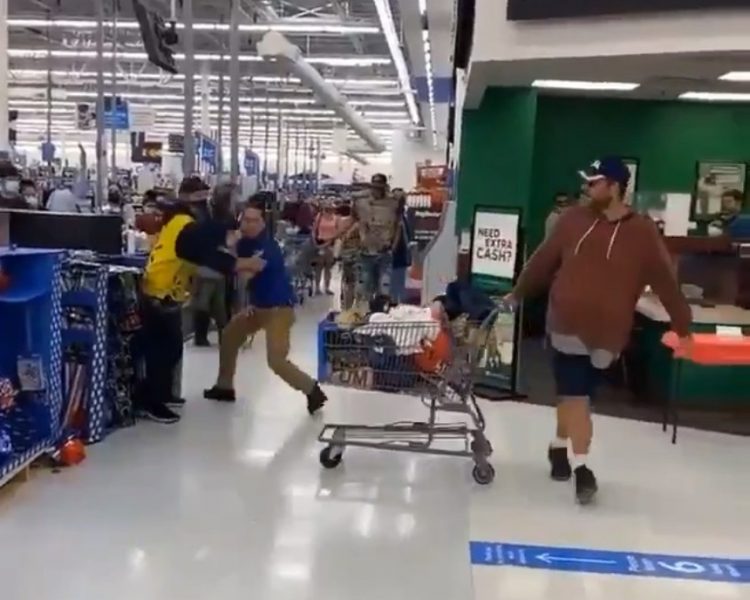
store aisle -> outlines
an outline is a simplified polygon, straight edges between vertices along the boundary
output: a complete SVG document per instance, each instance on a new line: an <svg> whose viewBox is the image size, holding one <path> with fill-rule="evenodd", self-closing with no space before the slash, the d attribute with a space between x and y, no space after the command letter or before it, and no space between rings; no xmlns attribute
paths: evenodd
<svg viewBox="0 0 750 600"><path fill-rule="evenodd" d="M747 515L750 480L745 475L748 454L747 439L683 430L680 444L673 448L657 426L599 417L593 459L603 489L597 505L582 509L573 503L571 486L548 481L544 453L554 415L547 407L507 404L486 407L497 475L494 485L482 489L472 482L467 461L349 449L339 470L325 471L318 464L320 420L309 420L302 399L279 383L266 369L262 337L242 355L238 385L243 400L236 405L215 405L199 398L216 371L216 349L187 350L184 389L189 401L180 425L168 428L147 423L117 433L91 449L86 463L57 475L41 474L0 502L0 585L3 600L317 600L432 600L549 599L614 600L663 598L740 600L750 597L748 585L571 573L550 569L470 565L469 540L542 546L709 556L750 557L750 520ZM325 412L326 420L374 422L423 417L420 404L407 398L330 389L331 401ZM293 358L312 371L315 362L314 321L323 308L316 299L306 307L295 331Z"/></svg>

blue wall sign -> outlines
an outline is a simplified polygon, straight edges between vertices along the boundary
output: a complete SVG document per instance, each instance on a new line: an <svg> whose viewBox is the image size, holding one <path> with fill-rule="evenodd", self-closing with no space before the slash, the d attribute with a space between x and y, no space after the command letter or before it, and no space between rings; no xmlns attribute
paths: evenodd
<svg viewBox="0 0 750 600"><path fill-rule="evenodd" d="M681 579L748 584L750 580L750 559L666 555L573 548L539 546L473 541L470 545L471 564L476 565L505 566L538 569L632 576Z"/></svg>
<svg viewBox="0 0 750 600"><path fill-rule="evenodd" d="M129 108L126 100L119 97L115 97L113 109L112 96L104 96L104 127L111 130L113 127L118 130L128 130L130 127Z"/></svg>
<svg viewBox="0 0 750 600"><path fill-rule="evenodd" d="M245 171L247 176L258 176L260 169L260 160L257 154L249 149L245 149L244 164Z"/></svg>

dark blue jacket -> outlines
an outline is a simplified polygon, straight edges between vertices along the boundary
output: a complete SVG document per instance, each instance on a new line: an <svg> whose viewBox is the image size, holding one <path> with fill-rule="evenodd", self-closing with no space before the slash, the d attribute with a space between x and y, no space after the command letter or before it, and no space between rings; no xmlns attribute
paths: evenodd
<svg viewBox="0 0 750 600"><path fill-rule="evenodd" d="M262 308L271 308L295 305L295 296L291 280L286 268L283 253L275 239L265 231L258 237L253 239L249 238L243 238L237 243L237 257L250 257L259 251L263 251L261 256L266 262L264 269L253 277L248 284L249 302L253 307Z"/></svg>

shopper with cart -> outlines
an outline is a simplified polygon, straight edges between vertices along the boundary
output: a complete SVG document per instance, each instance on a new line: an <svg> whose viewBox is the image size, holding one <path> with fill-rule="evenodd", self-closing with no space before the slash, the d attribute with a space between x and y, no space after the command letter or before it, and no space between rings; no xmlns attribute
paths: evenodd
<svg viewBox="0 0 750 600"><path fill-rule="evenodd" d="M688 344L691 312L678 284L670 257L655 224L647 217L635 213L623 202L631 174L620 158L607 158L593 163L588 171L583 174L590 203L586 206L571 207L563 213L549 236L529 260L508 300L514 302L543 291L550 284L547 330L553 354L553 367L558 399L557 412L557 433L548 450L552 479L565 482L575 475L576 497L581 504L590 503L597 491L597 480L587 463L593 432L590 401L603 371L618 359L630 336L636 303L645 285L650 285L662 301L683 344ZM574 471L569 464L568 440L572 445Z"/></svg>
<svg viewBox="0 0 750 600"><path fill-rule="evenodd" d="M267 362L272 371L294 389L306 395L308 412L312 415L322 408L328 399L316 381L303 372L288 359L291 329L295 321L294 308L296 298L289 274L286 268L283 254L277 242L266 228L265 215L265 203L256 195L250 198L241 218L240 227L242 238L237 245L237 256L255 259L257 263L248 273L249 308L232 319L223 332L220 345L220 362L217 382L212 388L205 390L204 397L212 400L233 402L236 398L234 383L238 353L248 338L261 330L265 330Z"/></svg>

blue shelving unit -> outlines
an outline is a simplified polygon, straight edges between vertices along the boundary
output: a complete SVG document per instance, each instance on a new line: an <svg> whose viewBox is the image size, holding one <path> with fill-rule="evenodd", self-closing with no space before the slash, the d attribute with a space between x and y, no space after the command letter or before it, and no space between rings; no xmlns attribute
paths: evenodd
<svg viewBox="0 0 750 600"><path fill-rule="evenodd" d="M88 443L96 443L103 439L112 420L112 408L106 398L107 336L108 317L107 298L107 266L70 260L63 263L63 270L67 275L76 270L85 270L87 273L85 286L62 290L61 304L63 308L82 308L89 309L94 321L92 330L69 328L62 327L62 348L66 348L72 343L84 348L88 355L86 391L84 404L86 420L85 431L75 431ZM71 280L64 275L63 280Z"/></svg>
<svg viewBox="0 0 750 600"><path fill-rule="evenodd" d="M18 357L33 357L41 362L44 383L44 390L20 393L13 408L0 411L0 425L11 434L13 455L0 458L0 486L52 445L59 433L62 396L59 376L61 369L61 311L60 268L61 252L48 250L0 247L0 264L4 272L10 276L10 287L0 293L0 377L9 378L18 387Z"/></svg>

